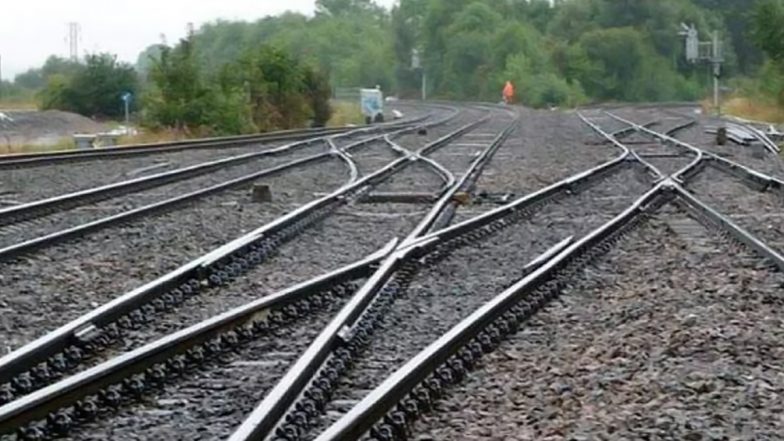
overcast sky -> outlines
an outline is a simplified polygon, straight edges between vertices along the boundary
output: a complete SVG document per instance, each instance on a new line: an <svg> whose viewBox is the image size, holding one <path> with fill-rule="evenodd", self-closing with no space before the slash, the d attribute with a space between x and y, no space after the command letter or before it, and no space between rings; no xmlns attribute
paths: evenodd
<svg viewBox="0 0 784 441"><path fill-rule="evenodd" d="M267 15L274 15L289 10L312 14L316 0L81 0L22 0L0 7L0 55L2 59L2 75L5 80L32 67L39 67L51 53L67 57L69 49L66 38L68 31L67 22L78 22L82 30L79 45L80 56L86 52L109 52L118 54L121 59L135 63L138 54L149 45L160 41L160 34L165 34L169 42L175 42L184 35L187 22L192 22L196 25L221 18L251 21ZM379 4L390 6L395 0L376 0Z"/></svg>

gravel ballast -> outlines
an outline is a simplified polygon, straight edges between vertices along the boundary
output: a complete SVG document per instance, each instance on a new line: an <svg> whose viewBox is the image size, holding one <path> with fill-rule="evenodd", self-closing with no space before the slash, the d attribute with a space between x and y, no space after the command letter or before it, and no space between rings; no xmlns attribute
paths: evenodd
<svg viewBox="0 0 784 441"><path fill-rule="evenodd" d="M520 331L482 360L480 367L436 406L436 412L416 423L414 440L639 439L777 439L782 432L780 395L784 389L780 366L784 355L778 342L783 339L780 288L783 276L770 270L760 259L725 243L721 243L691 220L670 212L635 231L605 256L587 267L560 297L522 326Z"/></svg>
<svg viewBox="0 0 784 441"><path fill-rule="evenodd" d="M0 346L3 352L21 345L132 289L152 280L209 251L276 218L317 197L313 192L339 188L348 177L347 168L337 160L295 170L264 182L272 186L274 202L265 204L251 203L248 188L204 199L182 210L151 218L145 218L127 225L103 230L75 244L67 243L39 251L30 256L0 265L0 307L4 311L0 320Z"/></svg>
<svg viewBox="0 0 784 441"><path fill-rule="evenodd" d="M546 206L530 220L525 220L476 245L460 249L433 269L424 271L415 277L406 293L397 298L364 353L345 377L341 379L324 416L319 419L307 439L313 439L319 431L327 427L403 363L503 289L521 275L522 266L572 233L579 237L615 216L649 188L649 182L636 182L637 171L631 169L622 171L580 194Z"/></svg>
<svg viewBox="0 0 784 441"><path fill-rule="evenodd" d="M288 144L283 142L257 143L247 147L206 150L189 150L171 153L127 157L122 159L97 160L5 170L0 185L3 192L3 198L9 206L12 201L19 203L28 202L95 187L170 171L202 163L249 153L262 151ZM317 150L322 151L326 148L320 145L293 150L290 154L302 154L302 151L309 150L313 153ZM275 160L275 156L265 156L256 161L258 167L264 167L267 161Z"/></svg>
<svg viewBox="0 0 784 441"><path fill-rule="evenodd" d="M779 439L783 429L781 396L784 391L783 313L784 275L757 256L700 224L676 206L677 202L660 207L608 251L576 271L558 297L525 322L436 403L435 411L416 420L410 439L416 441L665 439L690 440ZM41 249L15 261L0 263L0 349L3 353L19 347L70 320L312 200L346 184L350 170L342 160L334 159L298 168L254 183L270 184L273 202L255 203L250 198L251 183L159 214L96 232L78 240ZM524 275L525 264L571 235L576 241L618 215L657 184L652 172L631 159L584 187L572 185L558 197L518 213L513 222L498 223L484 231L494 233L458 248L430 267L419 266L406 290L398 293L363 348L336 381L324 411L302 439L313 440L416 354ZM86 425L77 426L67 440L226 439L280 379L346 301L338 297L313 311L216 358ZM573 112L467 106L450 123L393 139L411 152L489 113L493 117L430 155L459 178L482 150L518 116L515 129L487 165L470 197L460 194L454 222L463 221L618 157L622 150L603 140ZM364 258L396 238L404 238L432 207L426 203L364 203L362 198L347 202L282 245L267 260L219 287L206 288L168 312L156 312L148 323L124 332L122 338L69 372L77 372L219 314ZM776 192L752 190L739 179L708 166L682 186L780 252L784 249L784 226L779 215L782 198ZM258 170L261 161L93 204L0 230L0 246L156 201ZM692 108L621 105L609 111L640 124L658 120L651 128L662 133L694 117L699 125L673 135L702 148L717 151L703 130L713 119L692 113ZM436 194L444 181L425 164L410 162L405 169L367 194L399 193ZM618 139L666 174L676 172L694 159L641 133L630 133ZM362 177L401 156L381 140L350 153ZM608 133L627 127L598 108L580 111ZM771 171L765 158L727 145L733 160ZM451 109L400 103L412 115L430 111L432 120L445 116Z"/></svg>
<svg viewBox="0 0 784 441"><path fill-rule="evenodd" d="M608 144L600 143L595 139L592 131L575 114L521 109L520 123L517 128L498 150L486 167L477 184L475 197L471 204L460 208L458 212L457 220L465 220L497 207L505 201L518 198L617 157L621 154L621 150Z"/></svg>

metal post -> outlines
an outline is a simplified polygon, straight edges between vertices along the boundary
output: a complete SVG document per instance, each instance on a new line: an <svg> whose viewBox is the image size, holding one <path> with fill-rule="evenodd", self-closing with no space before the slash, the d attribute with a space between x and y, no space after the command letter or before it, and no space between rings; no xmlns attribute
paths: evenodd
<svg viewBox="0 0 784 441"><path fill-rule="evenodd" d="M425 69L423 67L422 72L422 86L421 97L422 101L426 101L427 97L427 78Z"/></svg>
<svg viewBox="0 0 784 441"><path fill-rule="evenodd" d="M714 80L714 106L719 116L721 116L720 87L721 63L721 52L719 31L715 31L714 34L713 48Z"/></svg>
<svg viewBox="0 0 784 441"><path fill-rule="evenodd" d="M130 131L130 128L129 107L130 100L126 99L125 101L124 99L125 109L125 121L126 129Z"/></svg>

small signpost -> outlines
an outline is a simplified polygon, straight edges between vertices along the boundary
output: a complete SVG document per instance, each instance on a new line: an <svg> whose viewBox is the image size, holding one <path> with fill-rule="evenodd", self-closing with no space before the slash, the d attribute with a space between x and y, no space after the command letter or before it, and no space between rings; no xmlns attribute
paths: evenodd
<svg viewBox="0 0 784 441"><path fill-rule="evenodd" d="M121 100L124 102L125 120L126 129L130 127L130 115L129 117L130 109L130 104L133 99L133 94L129 92L122 93Z"/></svg>
<svg viewBox="0 0 784 441"><path fill-rule="evenodd" d="M719 116L721 115L720 89L720 79L722 71L722 65L724 61L722 42L718 31L714 31L712 41L701 42L699 39L699 33L694 25L688 25L681 23L682 31L678 33L686 38L686 58L690 63L705 62L713 64L714 88L714 106Z"/></svg>
<svg viewBox="0 0 784 441"><path fill-rule="evenodd" d="M360 89L361 108L362 112L365 117L368 124L380 122L384 122L383 109L383 95L380 89Z"/></svg>

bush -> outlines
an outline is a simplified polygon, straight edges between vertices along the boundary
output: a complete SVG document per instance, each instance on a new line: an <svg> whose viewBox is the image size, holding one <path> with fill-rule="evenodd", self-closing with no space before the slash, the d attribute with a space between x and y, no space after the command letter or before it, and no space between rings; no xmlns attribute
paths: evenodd
<svg viewBox="0 0 784 441"><path fill-rule="evenodd" d="M585 95L579 84L575 82L571 83L556 74L552 68L548 68L539 62L531 63L530 59L522 54L516 54L509 57L503 77L513 82L516 87L518 101L528 106L538 108L552 106L561 106L574 107L586 101Z"/></svg>
<svg viewBox="0 0 784 441"><path fill-rule="evenodd" d="M49 77L46 86L39 94L42 109L55 109L71 111L87 116L118 117L124 115L124 104L120 98L125 93L131 93L135 95L138 87L135 71L130 65L118 62L115 56L109 54L87 55L85 65L80 65L71 78L63 74L56 74Z"/></svg>
<svg viewBox="0 0 784 441"><path fill-rule="evenodd" d="M331 91L326 77L276 48L264 46L245 52L238 61L226 65L216 77L208 77L195 59L192 38L187 38L174 48L164 47L153 61L149 74L152 86L145 99L144 122L151 128L206 129L215 134L245 133L302 127L310 120L316 125L325 125L332 113L328 102Z"/></svg>

